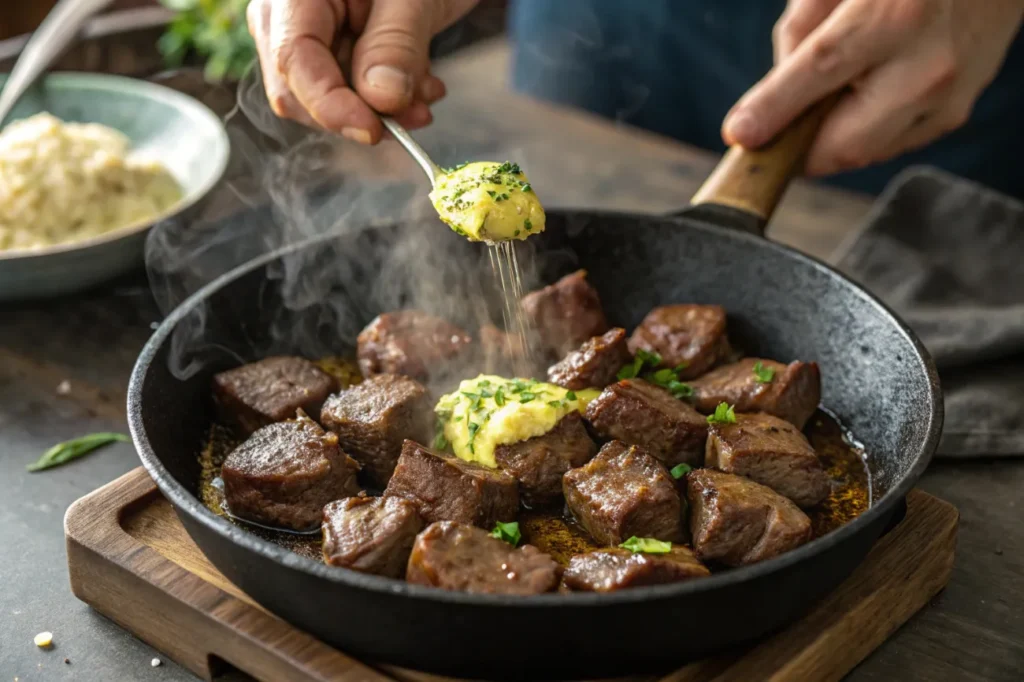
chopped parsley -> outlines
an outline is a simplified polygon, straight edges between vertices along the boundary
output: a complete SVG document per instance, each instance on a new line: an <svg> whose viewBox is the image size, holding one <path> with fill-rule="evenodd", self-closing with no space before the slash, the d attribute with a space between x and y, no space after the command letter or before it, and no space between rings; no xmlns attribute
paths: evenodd
<svg viewBox="0 0 1024 682"><path fill-rule="evenodd" d="M527 403L535 399L538 396L534 393L525 390L519 393L520 401L522 403Z"/></svg>
<svg viewBox="0 0 1024 682"><path fill-rule="evenodd" d="M498 173L509 173L514 175L518 175L522 173L520 166L517 163L506 161L496 169Z"/></svg>
<svg viewBox="0 0 1024 682"><path fill-rule="evenodd" d="M504 389L500 386L495 392L494 397L495 403L500 407L505 406L505 400Z"/></svg>
<svg viewBox="0 0 1024 682"><path fill-rule="evenodd" d="M487 194L493 199L495 199L497 197L497 193L495 191L487 190Z"/></svg>
<svg viewBox="0 0 1024 682"><path fill-rule="evenodd" d="M432 444L433 449L438 450L444 450L449 446L449 442L445 435L442 431L438 431L436 434Z"/></svg>
<svg viewBox="0 0 1024 682"><path fill-rule="evenodd" d="M528 231L532 231L532 224L531 220L528 218L524 220L524 228Z"/></svg>
<svg viewBox="0 0 1024 682"><path fill-rule="evenodd" d="M521 534L518 522L509 522L507 523L497 522L494 528L491 532L491 536L508 543L514 547L517 546L521 538Z"/></svg>
<svg viewBox="0 0 1024 682"><path fill-rule="evenodd" d="M660 554L669 553L672 548L672 543L663 541L652 538L640 538L633 536L618 546L636 553L641 553Z"/></svg>
<svg viewBox="0 0 1024 682"><path fill-rule="evenodd" d="M572 391L571 390L566 392L566 398L573 401L577 399L577 398L576 394Z"/></svg>
<svg viewBox="0 0 1024 682"><path fill-rule="evenodd" d="M468 428L470 436L469 441L469 446L470 452L475 454L474 440L480 427L480 424L473 422L468 422Z"/></svg>
<svg viewBox="0 0 1024 682"><path fill-rule="evenodd" d="M708 423L720 423L724 424L729 423L736 423L736 418L734 412L734 408L723 402L718 404L713 414L708 416L707 419Z"/></svg>
<svg viewBox="0 0 1024 682"><path fill-rule="evenodd" d="M640 375L640 373L645 366L654 368L661 364L662 359L659 354L641 349L638 350L631 365L627 365L620 369L616 377L621 380L634 378Z"/></svg>
<svg viewBox="0 0 1024 682"><path fill-rule="evenodd" d="M524 183L521 187L522 191L525 193L531 192L532 190L532 186L528 183Z"/></svg>
<svg viewBox="0 0 1024 682"><path fill-rule="evenodd" d="M758 383L771 383L775 374L775 368L765 367L761 361L756 361L753 367L753 373L755 376L755 381Z"/></svg>
<svg viewBox="0 0 1024 682"><path fill-rule="evenodd" d="M681 478L692 470L691 466L685 463L680 463L671 469L670 472L674 479L679 479Z"/></svg>

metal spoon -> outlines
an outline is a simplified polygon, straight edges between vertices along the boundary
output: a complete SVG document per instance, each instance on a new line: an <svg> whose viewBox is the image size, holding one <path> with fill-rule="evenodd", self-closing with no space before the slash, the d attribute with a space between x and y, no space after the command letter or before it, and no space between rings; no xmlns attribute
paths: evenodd
<svg viewBox="0 0 1024 682"><path fill-rule="evenodd" d="M29 88L78 36L84 23L95 14L110 4L111 0L60 0L32 35L15 64L0 94L0 128L13 108Z"/></svg>
<svg viewBox="0 0 1024 682"><path fill-rule="evenodd" d="M432 186L436 186L438 179L446 173L431 160L429 156L413 138L407 130L391 117L380 116L383 123L401 145L420 166L431 181Z"/></svg>

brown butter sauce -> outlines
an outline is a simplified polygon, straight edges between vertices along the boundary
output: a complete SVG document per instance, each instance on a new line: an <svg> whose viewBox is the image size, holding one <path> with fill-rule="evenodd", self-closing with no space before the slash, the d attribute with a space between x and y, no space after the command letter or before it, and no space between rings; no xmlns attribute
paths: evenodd
<svg viewBox="0 0 1024 682"><path fill-rule="evenodd" d="M804 433L819 456L833 482L833 490L827 499L815 507L806 511L812 522L815 538L841 526L865 511L870 505L873 493L869 471L864 453L834 417L819 409L809 420ZM201 470L199 486L201 500L212 511L258 536L311 559L322 561L321 538L315 534L306 536L274 531L239 522L229 517L223 509L224 493L218 482L223 461L240 440L225 427L216 423L211 425L207 440L199 456ZM521 510L518 519L524 543L528 543L549 554L560 563L566 566L573 555L600 548L577 523L560 508L544 510ZM342 386L358 383L361 378L351 362L340 358L326 358L317 362L322 368L338 378Z"/></svg>

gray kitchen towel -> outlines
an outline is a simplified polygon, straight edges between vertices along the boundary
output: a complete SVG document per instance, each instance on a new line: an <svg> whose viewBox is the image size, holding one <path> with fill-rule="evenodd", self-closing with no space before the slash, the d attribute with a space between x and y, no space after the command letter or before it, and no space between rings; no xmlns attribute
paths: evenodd
<svg viewBox="0 0 1024 682"><path fill-rule="evenodd" d="M939 457L1024 456L1024 203L932 167L914 167L895 178L878 199L860 231L852 236L831 259L838 269L881 298L918 334L938 366L945 402L945 422L938 453Z"/></svg>

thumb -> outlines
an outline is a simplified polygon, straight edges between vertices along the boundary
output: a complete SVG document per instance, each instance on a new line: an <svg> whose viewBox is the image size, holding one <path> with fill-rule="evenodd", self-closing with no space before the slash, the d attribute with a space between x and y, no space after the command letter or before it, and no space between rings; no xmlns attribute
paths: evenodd
<svg viewBox="0 0 1024 682"><path fill-rule="evenodd" d="M427 0L374 0L364 31L355 44L352 56L352 73L353 83L358 93L371 107L383 114L396 114L405 110L413 101L416 83L426 74L429 64L429 44L432 34L434 3Z"/></svg>

